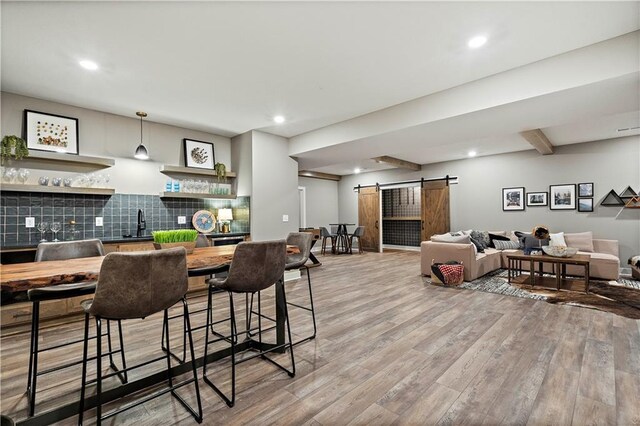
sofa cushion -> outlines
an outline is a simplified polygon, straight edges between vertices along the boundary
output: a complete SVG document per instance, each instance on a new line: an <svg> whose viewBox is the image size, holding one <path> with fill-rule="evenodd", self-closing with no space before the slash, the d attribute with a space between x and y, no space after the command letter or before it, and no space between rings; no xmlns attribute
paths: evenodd
<svg viewBox="0 0 640 426"><path fill-rule="evenodd" d="M593 233L590 231L586 232L578 233L565 233L564 236L568 247L578 248L579 251L588 252L594 252L593 239Z"/></svg>
<svg viewBox="0 0 640 426"><path fill-rule="evenodd" d="M519 243L512 241L509 239L505 240L507 241L501 240L493 240L494 246L495 244L495 249L501 250L510 249L518 249L519 247Z"/></svg>
<svg viewBox="0 0 640 426"><path fill-rule="evenodd" d="M470 237L466 235L457 236L453 236L449 234L439 234L441 235L436 234L436 235L431 236L431 241L436 242L452 243L471 244Z"/></svg>
<svg viewBox="0 0 640 426"><path fill-rule="evenodd" d="M502 241L511 241L510 238L505 235L501 235L492 233L490 232L489 234L490 242L488 247L492 248L496 248L494 242L495 241L497 240Z"/></svg>
<svg viewBox="0 0 640 426"><path fill-rule="evenodd" d="M488 247L490 242L489 233L485 231L472 230L470 234L471 238L476 240L482 247L482 249L486 248Z"/></svg>
<svg viewBox="0 0 640 426"><path fill-rule="evenodd" d="M565 241L564 235L563 231L559 233L551 233L550 236L550 241L549 245L552 246L562 246L566 247L567 245Z"/></svg>

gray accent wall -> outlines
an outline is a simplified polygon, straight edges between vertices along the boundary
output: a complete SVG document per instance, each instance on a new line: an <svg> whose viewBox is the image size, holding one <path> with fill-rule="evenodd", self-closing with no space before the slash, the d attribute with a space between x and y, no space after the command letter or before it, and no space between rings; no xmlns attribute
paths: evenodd
<svg viewBox="0 0 640 426"><path fill-rule="evenodd" d="M640 137L636 136L587 143L559 146L553 155L543 156L533 150L424 165L419 173L393 170L346 176L339 182L339 221L357 222L357 194L353 190L353 186L414 179L455 175L459 177L459 184L451 186L451 229L520 230L527 231L537 224L545 224L554 232L572 232L593 231L595 238L619 240L621 264L625 265L629 256L640 254L640 209L621 209L617 207L603 207L598 204L611 189L621 191L629 185L636 191L640 190ZM553 211L546 207L527 207L524 212L503 212L501 202L501 188L524 186L527 192L549 191L549 185L582 182L594 182L594 213L583 213L576 210L566 211Z"/></svg>
<svg viewBox="0 0 640 426"><path fill-rule="evenodd" d="M229 138L209 133L153 122L155 112L142 105L131 105L131 118L9 93L1 92L1 136L13 134L23 136L23 111L27 109L77 118L79 122L79 154L117 159L114 167L100 170L86 167L50 164L26 160L12 166L31 169L29 184L37 184L38 177L43 175L65 177L87 172L107 173L111 176L110 187L114 187L117 193L126 194L160 194L168 178L158 171L161 164L184 166L183 137L214 143L215 160L226 164L229 169L231 164L231 142ZM150 116L143 122L143 140L150 153L150 160L142 161L133 158L134 151L140 141L140 120L134 115L137 110L146 111Z"/></svg>
<svg viewBox="0 0 640 426"><path fill-rule="evenodd" d="M303 177L298 177L298 186L306 188L306 221L307 227L312 227L317 228L321 226L329 228L329 223L337 223L339 218L338 199L338 181L334 181L328 180Z"/></svg>

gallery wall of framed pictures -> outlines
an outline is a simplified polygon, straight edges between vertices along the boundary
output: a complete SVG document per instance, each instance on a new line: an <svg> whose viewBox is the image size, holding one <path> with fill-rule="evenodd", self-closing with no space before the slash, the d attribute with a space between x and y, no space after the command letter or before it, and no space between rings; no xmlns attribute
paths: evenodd
<svg viewBox="0 0 640 426"><path fill-rule="evenodd" d="M578 212L594 212L594 182L585 182L587 183L569 184L561 184L549 185L549 191L533 192L525 192L525 187L516 187L502 188L502 211L524 211L525 207L543 207L548 206L550 210L578 210Z"/></svg>

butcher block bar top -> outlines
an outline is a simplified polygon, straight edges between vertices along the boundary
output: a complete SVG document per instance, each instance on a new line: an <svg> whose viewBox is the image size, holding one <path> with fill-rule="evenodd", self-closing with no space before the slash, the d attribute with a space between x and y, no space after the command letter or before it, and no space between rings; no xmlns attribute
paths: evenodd
<svg viewBox="0 0 640 426"><path fill-rule="evenodd" d="M70 283L97 280L104 256L55 261L20 263L16 264L2 265L2 270L0 276L0 288L3 293L12 293L25 291L34 288ZM231 263L236 246L232 245L199 248L195 248L193 253L187 255L187 269L221 266ZM287 252L291 254L298 253L299 249L294 246L287 246Z"/></svg>

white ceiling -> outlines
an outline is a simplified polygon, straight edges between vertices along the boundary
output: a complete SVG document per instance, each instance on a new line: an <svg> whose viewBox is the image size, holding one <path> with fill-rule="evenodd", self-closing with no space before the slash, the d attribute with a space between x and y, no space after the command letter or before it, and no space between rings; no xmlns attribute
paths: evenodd
<svg viewBox="0 0 640 426"><path fill-rule="evenodd" d="M128 116L139 110L147 111L151 121L184 126L229 136L255 129L289 137L437 92L634 31L640 27L639 2L185 2L1 2L2 90ZM526 148L498 128L480 138L472 134L450 146L466 155L467 144L476 145L485 153ZM358 144L332 151L329 160L318 161L317 169L346 171L355 161L369 158L369 146L391 142L384 138L358 149L359 159L350 154ZM559 140L582 141L595 132L575 133L570 122L556 123ZM486 34L490 41L480 50L468 50L466 41L476 34ZM101 68L92 73L78 67L78 59L93 59ZM275 126L270 118L279 113L287 118L285 125ZM408 161L429 162L433 159L409 155ZM380 155L394 155L391 149Z"/></svg>

